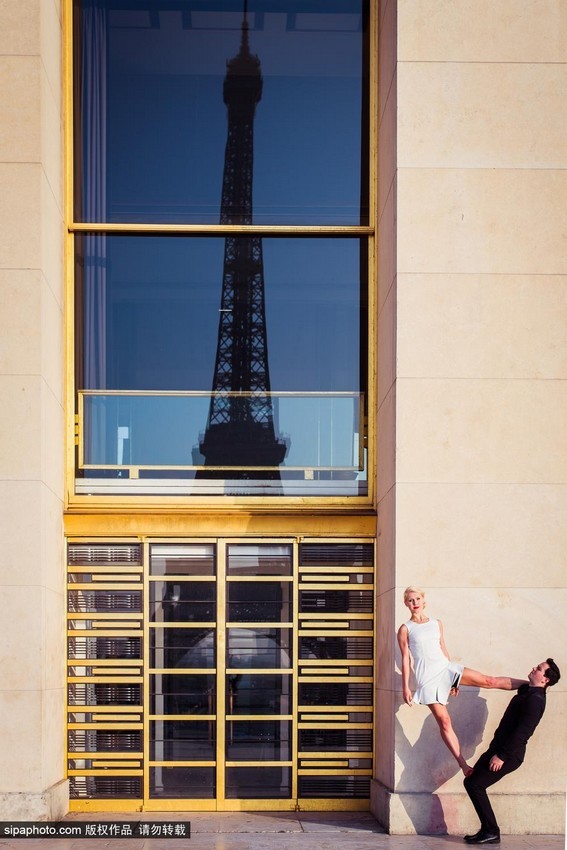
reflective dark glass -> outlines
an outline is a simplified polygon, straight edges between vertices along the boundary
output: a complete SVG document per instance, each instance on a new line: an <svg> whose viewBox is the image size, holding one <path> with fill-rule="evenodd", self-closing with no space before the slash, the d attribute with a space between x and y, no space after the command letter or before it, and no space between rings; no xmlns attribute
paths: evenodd
<svg viewBox="0 0 567 850"><path fill-rule="evenodd" d="M226 754L227 760L251 760L258 761L277 760L286 761L291 758L291 722L279 720L231 720L226 722Z"/></svg>
<svg viewBox="0 0 567 850"><path fill-rule="evenodd" d="M77 234L77 260L78 389L124 391L211 391L219 331L224 249L224 239L181 236L117 235L98 236ZM362 393L360 345L366 321L366 295L359 268L366 255L366 242L355 239L319 238L263 238L267 347L272 391L291 393ZM280 401L281 430L291 436L289 464L307 454L291 415L300 416L303 411ZM191 458L191 437L177 422L170 422L170 447L162 446L163 455ZM144 457L144 447L124 446L125 453L137 450L136 463ZM143 433L123 438L136 443L151 436ZM205 427L209 399L205 399L200 427ZM175 451L183 434L185 455Z"/></svg>
<svg viewBox="0 0 567 850"><path fill-rule="evenodd" d="M253 715L258 714L289 714L291 709L291 676L287 675L229 674L227 678L226 691L226 699L227 713L232 715L237 714Z"/></svg>
<svg viewBox="0 0 567 850"><path fill-rule="evenodd" d="M227 570L230 575L255 575L259 576L280 575L291 575L293 569L291 547L284 545L263 545L233 544L228 546L228 555Z"/></svg>
<svg viewBox="0 0 567 850"><path fill-rule="evenodd" d="M373 733L371 729L342 729L338 730L328 729L307 729L299 729L299 751L304 752L338 751L353 752L371 752L373 745Z"/></svg>
<svg viewBox="0 0 567 850"><path fill-rule="evenodd" d="M135 683L129 684L126 679L123 683L113 683L95 684L83 682L68 684L68 705L83 706L139 705L143 704L142 685ZM84 668L76 668L70 667L69 676L85 676Z"/></svg>
<svg viewBox="0 0 567 850"><path fill-rule="evenodd" d="M290 622L292 618L292 599L293 587L291 582L236 582L232 581L227 583L227 622Z"/></svg>
<svg viewBox="0 0 567 850"><path fill-rule="evenodd" d="M253 143L253 218L256 223L295 224L365 224L368 218L367 183L367 71L364 60L367 44L367 3L360 0L292 0L284 5L261 0L249 0L246 23L240 0L75 0L75 213L77 220L92 222L183 222L214 223L219 222L230 108L243 101L240 91L253 88L247 119ZM243 170L244 153L238 143L233 150L233 168ZM229 82L226 86L227 61L237 58Z"/></svg>
<svg viewBox="0 0 567 850"><path fill-rule="evenodd" d="M291 797L291 767L228 767L225 772L226 798L247 799L286 798Z"/></svg>
<svg viewBox="0 0 567 850"><path fill-rule="evenodd" d="M150 571L152 575L177 575L181 576L192 575L215 575L215 547L211 544L157 544L150 547Z"/></svg>
<svg viewBox="0 0 567 850"><path fill-rule="evenodd" d="M140 638L130 637L95 637L68 637L68 659L120 659L141 658L142 642Z"/></svg>
<svg viewBox="0 0 567 850"><path fill-rule="evenodd" d="M80 589L82 590L68 590L68 612L90 612L95 613L116 612L142 612L142 591L112 591L108 590L102 591ZM68 580L72 581L70 575Z"/></svg>
<svg viewBox="0 0 567 850"><path fill-rule="evenodd" d="M228 628L227 633L227 668L263 668L284 669L291 666L291 629L263 628Z"/></svg>
<svg viewBox="0 0 567 850"><path fill-rule="evenodd" d="M150 709L152 714L205 714L210 715L215 713L216 709L215 676L208 675L152 674L150 688L151 698Z"/></svg>
<svg viewBox="0 0 567 850"><path fill-rule="evenodd" d="M209 721L154 720L150 722L150 758L157 761L214 760L216 756L215 724Z"/></svg>
<svg viewBox="0 0 567 850"><path fill-rule="evenodd" d="M150 798L179 799L209 799L215 797L215 769L211 767L177 767L158 766L150 768L149 778L150 782Z"/></svg>
<svg viewBox="0 0 567 850"><path fill-rule="evenodd" d="M299 609L301 613L321 613L325 612L342 613L373 613L373 591L343 590L319 590L315 591L301 590L299 598Z"/></svg>
<svg viewBox="0 0 567 850"><path fill-rule="evenodd" d="M300 636L299 643L299 658L304 659L373 659L373 638L367 637L318 636Z"/></svg>
<svg viewBox="0 0 567 850"><path fill-rule="evenodd" d="M321 683L299 683L299 704L303 706L340 706L361 705L368 706L373 704L373 692L371 683L335 682L325 682Z"/></svg>
<svg viewBox="0 0 567 850"><path fill-rule="evenodd" d="M216 651L215 644L215 629L185 628L150 628L150 663L153 668L211 668L215 666Z"/></svg>
<svg viewBox="0 0 567 850"><path fill-rule="evenodd" d="M150 581L150 619L154 622L207 622L216 620L216 583L207 581L199 582L178 581Z"/></svg>
<svg viewBox="0 0 567 850"><path fill-rule="evenodd" d="M299 776L298 797L303 798L345 798L368 799L370 795L370 776L342 776L338 775L329 777L323 776Z"/></svg>
<svg viewBox="0 0 567 850"><path fill-rule="evenodd" d="M265 318L251 335L246 331L248 311L222 306L224 239L185 236L99 235L76 236L76 372L78 389L85 391L81 406L82 454L79 458L78 492L288 495L365 495L367 491L364 429L367 304L365 273L368 246L365 240L329 238L263 238ZM152 554L152 574L212 574L211 553L168 554ZM228 365L238 363L238 378L225 387ZM246 254L244 236L234 240ZM138 474L130 481L130 467L138 467ZM224 354L216 356L222 340Z"/></svg>

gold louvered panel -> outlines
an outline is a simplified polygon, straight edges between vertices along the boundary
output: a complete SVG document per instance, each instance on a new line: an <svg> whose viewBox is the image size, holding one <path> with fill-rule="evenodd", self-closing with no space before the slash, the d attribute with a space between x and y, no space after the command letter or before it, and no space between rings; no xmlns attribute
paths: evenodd
<svg viewBox="0 0 567 850"><path fill-rule="evenodd" d="M122 798L142 799L143 755L143 581L142 548L140 544L71 543L68 548L67 685L68 765L71 798L75 800Z"/></svg>
<svg viewBox="0 0 567 850"><path fill-rule="evenodd" d="M374 547L369 543L339 543L320 541L299 545L298 684L297 728L298 742L298 798L303 799L363 799L369 796L373 762L373 693L374 617L373 613Z"/></svg>
<svg viewBox="0 0 567 850"><path fill-rule="evenodd" d="M374 591L373 545L330 541L300 544L294 540L148 540L143 546L127 543L72 543L69 550L67 634L68 646L68 771L74 812L94 806L175 810L190 802L198 810L289 806L357 809L366 806L373 763Z"/></svg>

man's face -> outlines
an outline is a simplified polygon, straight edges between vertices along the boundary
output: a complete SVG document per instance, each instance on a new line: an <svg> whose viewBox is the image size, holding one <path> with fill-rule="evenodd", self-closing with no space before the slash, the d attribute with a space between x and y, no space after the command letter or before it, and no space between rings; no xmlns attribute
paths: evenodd
<svg viewBox="0 0 567 850"><path fill-rule="evenodd" d="M533 668L528 675L528 679L531 686L540 687L544 687L549 683L545 674L549 667L548 663L544 661Z"/></svg>

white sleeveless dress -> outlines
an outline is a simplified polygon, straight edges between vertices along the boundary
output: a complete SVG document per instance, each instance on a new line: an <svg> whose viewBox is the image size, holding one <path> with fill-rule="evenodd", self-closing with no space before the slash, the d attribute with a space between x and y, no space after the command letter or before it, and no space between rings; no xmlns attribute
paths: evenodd
<svg viewBox="0 0 567 850"><path fill-rule="evenodd" d="M408 630L409 644L417 686L413 699L415 703L428 705L434 703L447 704L451 687L458 687L465 665L450 660L443 654L440 644L441 633L438 620L431 618L428 622L420 624L410 621L405 623Z"/></svg>

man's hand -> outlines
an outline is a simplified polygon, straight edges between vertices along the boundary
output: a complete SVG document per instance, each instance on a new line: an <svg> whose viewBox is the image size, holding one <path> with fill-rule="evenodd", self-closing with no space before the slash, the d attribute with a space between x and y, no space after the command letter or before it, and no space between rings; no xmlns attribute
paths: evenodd
<svg viewBox="0 0 567 850"><path fill-rule="evenodd" d="M499 771L502 767L505 762L496 755L493 755L490 761L489 766L490 771L495 772Z"/></svg>

